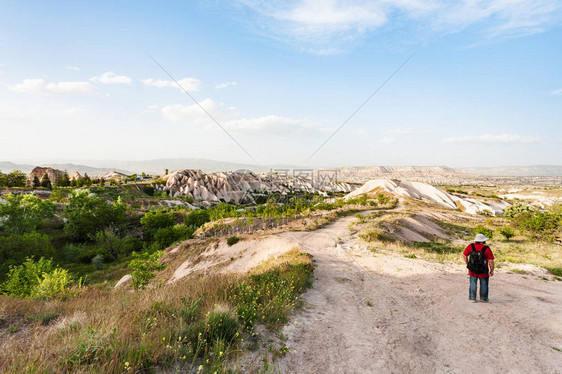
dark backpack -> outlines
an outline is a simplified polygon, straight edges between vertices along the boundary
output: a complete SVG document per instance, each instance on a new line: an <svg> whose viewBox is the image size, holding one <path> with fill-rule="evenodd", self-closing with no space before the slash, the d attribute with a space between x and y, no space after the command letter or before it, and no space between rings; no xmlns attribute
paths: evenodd
<svg viewBox="0 0 562 374"><path fill-rule="evenodd" d="M485 255L485 251L489 247L485 246L479 251L476 251L474 244L471 244L472 250L469 255L469 258L467 268L473 273L477 274L481 274L488 273L488 269Z"/></svg>

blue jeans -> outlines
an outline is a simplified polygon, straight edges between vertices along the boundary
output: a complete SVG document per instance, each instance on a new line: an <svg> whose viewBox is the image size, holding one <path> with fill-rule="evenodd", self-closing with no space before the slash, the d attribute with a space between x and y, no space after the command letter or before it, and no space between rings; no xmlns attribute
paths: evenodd
<svg viewBox="0 0 562 374"><path fill-rule="evenodd" d="M488 291L489 277L484 278L480 278L472 276L470 276L470 280L469 297L470 300L476 300L477 282L479 279L480 281L480 300L483 301L488 301Z"/></svg>

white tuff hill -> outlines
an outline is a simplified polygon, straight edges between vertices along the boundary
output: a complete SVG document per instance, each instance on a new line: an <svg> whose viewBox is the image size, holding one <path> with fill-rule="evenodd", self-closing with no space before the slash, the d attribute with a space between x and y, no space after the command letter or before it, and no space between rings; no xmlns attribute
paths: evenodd
<svg viewBox="0 0 562 374"><path fill-rule="evenodd" d="M385 191L398 196L405 196L420 200L432 202L451 209L456 209L460 207L468 213L472 214L483 213L487 211L497 215L501 215L506 207L510 205L506 202L501 200L494 202L482 202L476 199L456 196L431 185L426 183L384 179L376 179L369 181L359 188L345 196L346 199L357 197L365 194L370 195L378 192Z"/></svg>

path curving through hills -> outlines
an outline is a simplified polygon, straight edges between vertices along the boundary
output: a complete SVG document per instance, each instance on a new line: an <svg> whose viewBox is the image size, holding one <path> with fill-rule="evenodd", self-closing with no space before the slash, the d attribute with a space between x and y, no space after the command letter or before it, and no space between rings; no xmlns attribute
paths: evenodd
<svg viewBox="0 0 562 374"><path fill-rule="evenodd" d="M468 277L464 268L455 264L442 264L407 258L397 254L373 253L363 246L355 244L355 238L349 234L348 226L355 218L347 216L326 227L313 232L287 232L279 235L284 239L291 240L313 255L316 265L314 286L303 296L304 306L284 329L289 352L274 363L282 373L529 373L562 373L562 352L553 348L562 349L562 282L540 280L535 277L498 271L490 282L490 304L468 302Z"/></svg>

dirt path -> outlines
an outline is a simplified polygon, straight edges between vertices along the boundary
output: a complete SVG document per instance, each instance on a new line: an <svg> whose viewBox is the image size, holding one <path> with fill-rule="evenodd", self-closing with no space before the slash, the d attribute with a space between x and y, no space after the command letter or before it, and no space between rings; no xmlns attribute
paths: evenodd
<svg viewBox="0 0 562 374"><path fill-rule="evenodd" d="M562 282L543 281L531 276L498 272L490 281L490 304L468 302L468 277L461 266L426 262L422 260L405 258L396 254L374 254L363 247L353 244L355 239L349 236L348 224L355 218L347 217L315 232L287 232L279 236L293 241L312 254L316 262L315 285L304 296L305 307L284 330L290 352L275 363L282 373L562 373L562 353L553 348L562 349Z"/></svg>

